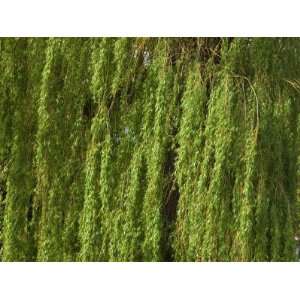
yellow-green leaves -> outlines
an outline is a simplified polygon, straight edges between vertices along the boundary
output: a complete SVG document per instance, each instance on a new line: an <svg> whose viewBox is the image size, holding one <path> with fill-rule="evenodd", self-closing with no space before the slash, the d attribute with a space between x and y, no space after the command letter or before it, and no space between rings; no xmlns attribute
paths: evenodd
<svg viewBox="0 0 300 300"><path fill-rule="evenodd" d="M0 256L3 261L165 261L288 261L294 259L294 235L299 225L296 202L299 179L296 162L299 157L299 116L300 40L276 38L56 38L44 39L0 38Z"/></svg>

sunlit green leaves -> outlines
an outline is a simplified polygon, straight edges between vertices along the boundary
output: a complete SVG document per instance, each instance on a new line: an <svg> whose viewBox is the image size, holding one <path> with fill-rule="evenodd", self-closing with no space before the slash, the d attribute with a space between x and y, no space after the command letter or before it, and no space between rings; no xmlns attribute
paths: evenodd
<svg viewBox="0 0 300 300"><path fill-rule="evenodd" d="M294 236L299 226L296 201L299 188L299 131L300 39L288 38L55 38L45 39L3 38L0 42L0 233L1 261L161 261L165 260L188 261L288 261L294 259Z"/></svg>

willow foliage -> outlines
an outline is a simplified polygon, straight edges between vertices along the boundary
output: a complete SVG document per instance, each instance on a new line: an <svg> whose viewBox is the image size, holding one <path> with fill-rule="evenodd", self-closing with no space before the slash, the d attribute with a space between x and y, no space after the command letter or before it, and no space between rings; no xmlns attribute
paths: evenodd
<svg viewBox="0 0 300 300"><path fill-rule="evenodd" d="M12 127L10 157L10 165L7 176L7 192L5 200L6 204L4 216L4 237L3 260L12 261L16 260L20 261L33 260L35 251L32 228L32 213L33 197L35 182L34 170L33 166L35 131L36 133L36 118L34 113L38 94L38 85L44 60L45 39L19 39L14 41L10 41L11 47L13 47L11 60L12 64L13 84L11 88L11 102L6 105L9 107L14 107L14 112L11 116L11 125ZM36 64L30 65L31 60L36 60Z"/></svg>
<svg viewBox="0 0 300 300"><path fill-rule="evenodd" d="M291 38L69 38L29 39L3 38L0 42L0 252L2 261L259 261L289 261L295 259L294 237L299 229L299 203L296 198L299 187L299 144L300 40Z"/></svg>

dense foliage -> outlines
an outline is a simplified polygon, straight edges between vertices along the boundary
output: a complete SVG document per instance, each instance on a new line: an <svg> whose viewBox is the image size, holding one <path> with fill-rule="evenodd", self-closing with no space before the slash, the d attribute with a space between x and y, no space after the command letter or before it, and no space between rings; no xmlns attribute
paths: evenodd
<svg viewBox="0 0 300 300"><path fill-rule="evenodd" d="M295 261L295 236L299 231L300 207L297 203L297 186L300 174L300 39L293 38L31 38L1 38L0 44L0 256L3 261Z"/></svg>

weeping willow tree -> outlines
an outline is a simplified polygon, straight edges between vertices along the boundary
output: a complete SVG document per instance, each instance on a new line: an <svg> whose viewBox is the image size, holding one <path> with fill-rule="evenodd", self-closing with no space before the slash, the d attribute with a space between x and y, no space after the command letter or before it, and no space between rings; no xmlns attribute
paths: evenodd
<svg viewBox="0 0 300 300"><path fill-rule="evenodd" d="M70 38L28 39L0 38L0 224L1 260L6 261L285 261L294 260L295 248L294 240L299 224L297 205L297 161L299 157L300 65L299 57L300 39L288 38Z"/></svg>

